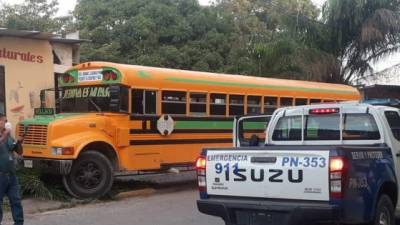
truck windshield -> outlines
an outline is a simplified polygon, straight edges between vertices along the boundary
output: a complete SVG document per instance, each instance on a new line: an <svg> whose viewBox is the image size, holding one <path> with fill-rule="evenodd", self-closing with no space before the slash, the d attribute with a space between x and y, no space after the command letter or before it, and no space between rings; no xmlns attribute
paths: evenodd
<svg viewBox="0 0 400 225"><path fill-rule="evenodd" d="M60 92L60 112L65 113L100 112L105 112L110 111L110 87L107 85L98 85L96 86L84 86L64 87ZM120 111L127 111L128 103L128 89L125 87L121 87L121 92L119 98L121 102L120 107Z"/></svg>
<svg viewBox="0 0 400 225"><path fill-rule="evenodd" d="M304 117L304 124L302 127L301 116L289 116L280 118L271 138L275 141L297 141L302 140L302 134L301 129L304 129L304 140L340 140L340 123L342 122L343 126L342 136L343 134L343 140L380 140L380 134L374 118L369 114L343 114L343 121L340 120L340 114L332 114L328 115L308 115Z"/></svg>

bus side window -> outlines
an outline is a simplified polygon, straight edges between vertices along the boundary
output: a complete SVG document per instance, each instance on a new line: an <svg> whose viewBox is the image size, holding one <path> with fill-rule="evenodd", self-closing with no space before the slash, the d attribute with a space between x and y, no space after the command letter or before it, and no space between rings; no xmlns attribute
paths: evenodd
<svg viewBox="0 0 400 225"><path fill-rule="evenodd" d="M308 100L305 98L296 98L295 100L295 104L296 106L307 105Z"/></svg>
<svg viewBox="0 0 400 225"><path fill-rule="evenodd" d="M137 114L156 114L156 106L157 96L156 91L139 89L136 89L132 90L132 104L133 110L132 108L132 113Z"/></svg>
<svg viewBox="0 0 400 225"><path fill-rule="evenodd" d="M121 91L120 96L121 99L120 104L120 111L124 112L128 112L129 111L128 107L129 109L129 89L127 88L121 88L120 93Z"/></svg>
<svg viewBox="0 0 400 225"><path fill-rule="evenodd" d="M204 115L206 114L207 100L207 94L205 93L190 93L190 114L195 115Z"/></svg>
<svg viewBox="0 0 400 225"><path fill-rule="evenodd" d="M273 112L277 109L278 103L278 98L276 97L264 97L264 113L267 114L273 114Z"/></svg>
<svg viewBox="0 0 400 225"><path fill-rule="evenodd" d="M314 104L318 104L321 103L321 99L310 99L310 105Z"/></svg>
<svg viewBox="0 0 400 225"><path fill-rule="evenodd" d="M132 111L132 113L137 114L143 114L143 94L144 90L140 89L133 89L132 92L132 104L131 104L133 108Z"/></svg>
<svg viewBox="0 0 400 225"><path fill-rule="evenodd" d="M281 97L280 102L280 107L292 106L293 104L293 98L287 97Z"/></svg>
<svg viewBox="0 0 400 225"><path fill-rule="evenodd" d="M186 114L186 92L178 91L163 91L162 94L162 113L165 114Z"/></svg>
<svg viewBox="0 0 400 225"><path fill-rule="evenodd" d="M157 102L157 91L145 90L145 100L144 98L145 106L145 114L156 114Z"/></svg>
<svg viewBox="0 0 400 225"><path fill-rule="evenodd" d="M257 114L261 113L261 96L248 96L247 99L247 114Z"/></svg>
<svg viewBox="0 0 400 225"><path fill-rule="evenodd" d="M221 115L225 116L226 114L226 94L211 94L210 97L210 115Z"/></svg>
<svg viewBox="0 0 400 225"><path fill-rule="evenodd" d="M229 98L229 115L243 115L244 113L244 96L242 95L230 95Z"/></svg>

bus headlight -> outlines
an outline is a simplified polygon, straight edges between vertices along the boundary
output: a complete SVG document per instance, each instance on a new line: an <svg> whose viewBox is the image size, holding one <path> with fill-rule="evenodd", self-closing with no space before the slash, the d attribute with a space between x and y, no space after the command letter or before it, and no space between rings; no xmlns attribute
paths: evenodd
<svg viewBox="0 0 400 225"><path fill-rule="evenodd" d="M52 154L53 155L74 155L74 148L72 147L53 147L51 148Z"/></svg>

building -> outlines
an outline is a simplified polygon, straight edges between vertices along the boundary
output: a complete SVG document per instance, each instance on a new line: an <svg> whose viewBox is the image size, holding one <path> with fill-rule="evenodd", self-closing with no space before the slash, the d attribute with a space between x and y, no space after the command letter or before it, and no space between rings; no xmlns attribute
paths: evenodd
<svg viewBox="0 0 400 225"><path fill-rule="evenodd" d="M362 77L361 78L357 80L356 84L359 85L365 86L380 85L399 85L400 87L400 75L399 77L400 71L400 64L398 64L394 66L373 74Z"/></svg>
<svg viewBox="0 0 400 225"><path fill-rule="evenodd" d="M400 101L400 68L400 64L396 65L379 72L359 78L355 83L359 88L362 98L366 100L371 100L378 105L378 101L379 102L386 105L398 106Z"/></svg>
<svg viewBox="0 0 400 225"><path fill-rule="evenodd" d="M373 85L365 86L359 88L360 91L363 98L364 99L368 100L369 99L399 99L400 101L400 85L384 85L377 84Z"/></svg>
<svg viewBox="0 0 400 225"><path fill-rule="evenodd" d="M39 94L40 90L54 87L57 80L55 78L56 74L61 73L74 64L79 63L79 46L82 40L79 40L78 33L67 36L65 38L49 33L34 31L11 30L6 28L0 28L0 112L6 114L10 122L14 125L20 120L32 117L34 112L34 108L38 108L40 104ZM54 105L54 93L53 96L49 95L45 96L47 105Z"/></svg>

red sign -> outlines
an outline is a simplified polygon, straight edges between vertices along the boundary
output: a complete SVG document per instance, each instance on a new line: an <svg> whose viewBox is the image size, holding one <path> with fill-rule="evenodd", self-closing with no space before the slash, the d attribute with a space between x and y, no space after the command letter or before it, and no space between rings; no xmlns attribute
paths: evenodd
<svg viewBox="0 0 400 225"><path fill-rule="evenodd" d="M0 50L0 58L3 58L13 60L18 60L28 62L39 63L43 63L44 59L43 60L43 56L39 55L35 55L30 52L20 52L8 50L5 48L1 49Z"/></svg>

